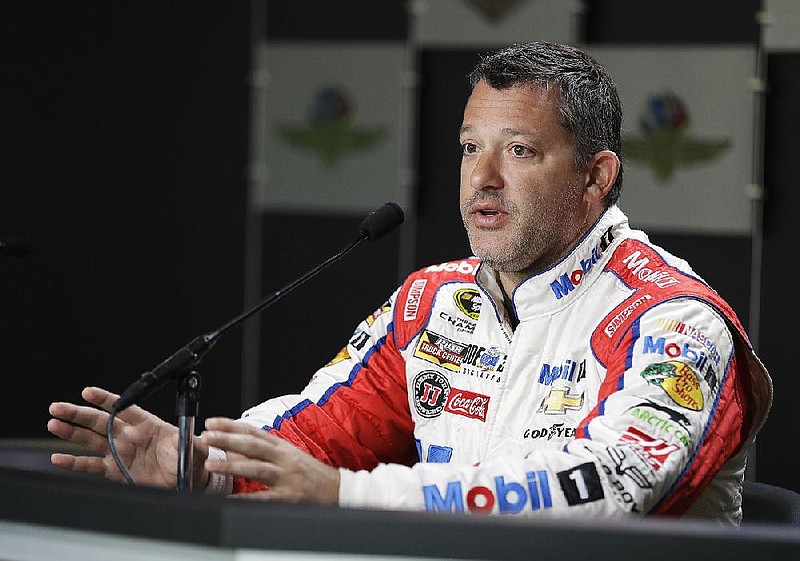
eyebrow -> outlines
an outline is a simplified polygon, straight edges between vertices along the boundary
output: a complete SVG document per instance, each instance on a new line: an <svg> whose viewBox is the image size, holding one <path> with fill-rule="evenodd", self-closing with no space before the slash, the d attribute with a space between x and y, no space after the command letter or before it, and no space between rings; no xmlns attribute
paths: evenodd
<svg viewBox="0 0 800 561"><path fill-rule="evenodd" d="M532 134L529 132L525 132L517 129L509 128L505 128L500 131L504 136L529 136ZM472 132L473 128L471 125L467 125L460 127L459 132L460 135L466 133Z"/></svg>
<svg viewBox="0 0 800 561"><path fill-rule="evenodd" d="M516 129L509 128L505 128L501 130L501 133L507 136L530 136L530 132L526 132Z"/></svg>

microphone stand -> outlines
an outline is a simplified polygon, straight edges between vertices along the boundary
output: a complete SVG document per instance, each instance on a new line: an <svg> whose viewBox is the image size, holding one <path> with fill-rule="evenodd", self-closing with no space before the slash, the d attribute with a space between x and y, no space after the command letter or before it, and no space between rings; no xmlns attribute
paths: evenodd
<svg viewBox="0 0 800 561"><path fill-rule="evenodd" d="M330 265L344 257L363 241L377 239L404 221L403 210L395 203L387 203L368 215L361 223L358 236L343 249L285 286L263 299L254 306L215 330L198 336L150 371L146 372L123 392L111 409L106 430L110 453L128 483L135 485L133 478L117 451L113 436L113 423L117 414L156 390L168 381L174 379L178 382L176 404L179 434L177 476L177 490L191 490L193 477L193 444L195 421L199 407L200 376L195 368L224 332L275 302L283 296L316 275Z"/></svg>
<svg viewBox="0 0 800 561"><path fill-rule="evenodd" d="M195 421L199 408L200 375L196 370L192 370L179 378L177 386L176 409L179 432L177 474L177 483L176 487L178 491L191 490L193 485L193 444Z"/></svg>

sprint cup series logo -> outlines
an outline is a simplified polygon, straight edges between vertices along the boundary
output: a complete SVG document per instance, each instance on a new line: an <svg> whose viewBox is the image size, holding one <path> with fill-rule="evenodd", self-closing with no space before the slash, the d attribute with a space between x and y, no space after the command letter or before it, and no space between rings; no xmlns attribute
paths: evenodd
<svg viewBox="0 0 800 561"><path fill-rule="evenodd" d="M479 316L482 302L480 295L476 289L460 289L455 292L454 297L455 302L459 310L472 319L477 320Z"/></svg>

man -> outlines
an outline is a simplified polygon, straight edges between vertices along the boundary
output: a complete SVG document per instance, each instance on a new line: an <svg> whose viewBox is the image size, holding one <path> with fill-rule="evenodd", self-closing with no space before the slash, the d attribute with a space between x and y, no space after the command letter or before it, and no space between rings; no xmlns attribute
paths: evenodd
<svg viewBox="0 0 800 561"><path fill-rule="evenodd" d="M474 257L417 270L357 330L338 356L317 372L300 395L272 399L244 413L240 420L210 419L196 445L196 486L256 498L384 508L499 513L539 516L662 514L700 516L735 524L741 520L740 493L748 447L766 418L772 395L771 382L732 310L684 261L651 244L644 233L632 229L616 204L621 190L620 134L621 108L615 86L603 68L581 51L565 45L534 43L507 48L483 59L470 75L472 90L459 134L462 151L460 206ZM174 485L177 429L135 406L121 413L114 432L123 459L138 483ZM99 408L52 403L49 431L106 457L52 456L56 466L122 478L106 451L106 412L118 397L98 388L86 388L82 397Z"/></svg>

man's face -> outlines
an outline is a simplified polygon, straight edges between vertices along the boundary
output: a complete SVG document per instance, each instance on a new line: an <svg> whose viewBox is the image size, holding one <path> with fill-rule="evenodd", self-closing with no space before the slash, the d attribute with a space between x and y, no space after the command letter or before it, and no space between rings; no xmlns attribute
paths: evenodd
<svg viewBox="0 0 800 561"><path fill-rule="evenodd" d="M557 92L523 85L498 91L481 81L475 87L466 105L460 136L462 155L460 186L460 204L462 216L473 252L498 271L526 276L551 266L578 240L587 226L587 202L583 199L586 173L575 170L573 137L557 122Z"/></svg>

